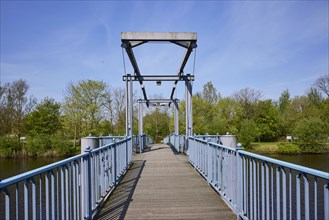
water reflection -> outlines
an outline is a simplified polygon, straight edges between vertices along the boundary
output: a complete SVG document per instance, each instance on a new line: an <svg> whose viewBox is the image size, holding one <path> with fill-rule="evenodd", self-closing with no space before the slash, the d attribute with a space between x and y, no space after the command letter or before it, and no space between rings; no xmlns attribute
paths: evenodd
<svg viewBox="0 0 329 220"><path fill-rule="evenodd" d="M41 167L51 163L53 163L61 160L65 158L62 157L44 158L0 158L0 179L4 179L10 177Z"/></svg>

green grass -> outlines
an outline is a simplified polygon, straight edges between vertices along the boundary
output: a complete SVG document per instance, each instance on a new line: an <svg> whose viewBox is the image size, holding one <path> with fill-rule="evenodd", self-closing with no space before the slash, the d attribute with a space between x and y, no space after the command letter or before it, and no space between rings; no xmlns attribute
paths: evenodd
<svg viewBox="0 0 329 220"><path fill-rule="evenodd" d="M287 143L288 145L288 142L253 142L249 148L245 149L245 150L256 153L263 154L281 153L279 149L280 143L282 146L282 143ZM289 154L292 153L302 153L300 152L290 152L286 151L285 153ZM327 150L325 151L329 152L329 143L327 143Z"/></svg>
<svg viewBox="0 0 329 220"><path fill-rule="evenodd" d="M257 153L266 153L268 154L273 153L277 153L278 148L278 144L281 142L253 142L251 145L251 149L250 147L249 151Z"/></svg>

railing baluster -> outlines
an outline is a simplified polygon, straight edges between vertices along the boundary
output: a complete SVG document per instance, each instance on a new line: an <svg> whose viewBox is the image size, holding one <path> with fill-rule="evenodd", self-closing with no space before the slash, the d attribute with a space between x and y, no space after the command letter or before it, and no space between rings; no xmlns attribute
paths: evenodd
<svg viewBox="0 0 329 220"><path fill-rule="evenodd" d="M55 209L56 211L55 202L55 179L54 172L52 171L50 172L51 178L51 199L52 207L51 205L52 209L52 219L55 219Z"/></svg>
<svg viewBox="0 0 329 220"><path fill-rule="evenodd" d="M323 188L324 194L323 192L324 198L324 207L329 207L329 183L326 183ZM328 208L324 208L324 219L329 219L329 210Z"/></svg>
<svg viewBox="0 0 329 220"><path fill-rule="evenodd" d="M318 177L314 176L314 220L317 220L317 214L318 216L317 209L317 203L318 205L317 201L318 203L317 198L318 200L317 195L317 178Z"/></svg>
<svg viewBox="0 0 329 220"><path fill-rule="evenodd" d="M40 174L39 179L39 219L42 220L43 216L42 214L43 208L43 207L42 200L43 202L42 196L43 198L42 189L42 184L43 186L42 178L42 174Z"/></svg>
<svg viewBox="0 0 329 220"><path fill-rule="evenodd" d="M64 218L69 219L70 219L69 216L70 207L69 202L69 181L68 170L68 166L63 166L65 173L65 197L66 217Z"/></svg>
<svg viewBox="0 0 329 220"><path fill-rule="evenodd" d="M254 205L253 200L253 160L251 157L249 160L249 167L250 171L249 169L250 174L249 177L250 183L249 187L250 193L249 198L250 196L250 209L249 211L251 219L254 219L253 210L253 203Z"/></svg>
<svg viewBox="0 0 329 220"><path fill-rule="evenodd" d="M17 181L15 188L15 193L16 197L15 200L16 198L15 203L15 209L16 213L15 211L16 216L16 220L20 219L19 218L19 184Z"/></svg>
<svg viewBox="0 0 329 220"><path fill-rule="evenodd" d="M257 164L256 160L253 159L253 197L254 205L253 203L254 215L253 213L254 219L257 219L257 197L255 196L257 196L256 192L257 194L257 183L256 179L257 175L257 171L256 168Z"/></svg>
<svg viewBox="0 0 329 220"><path fill-rule="evenodd" d="M64 207L60 206L60 197L62 194L62 189L60 189L59 179L60 177L60 170L61 168L59 167L52 171L56 173L56 181L55 179L56 183L56 207L58 207L54 210L56 210L56 214L59 219L61 211L60 209L64 209L62 208Z"/></svg>
<svg viewBox="0 0 329 220"><path fill-rule="evenodd" d="M267 162L265 162L266 174L266 217L263 218L266 219L270 219L270 189L269 187L270 183L269 174L270 170Z"/></svg>
<svg viewBox="0 0 329 220"><path fill-rule="evenodd" d="M249 197L248 196L249 189L248 186L248 176L250 175L247 175L248 171L248 158L245 156L243 156L244 160L244 198L245 196L244 201L244 212L246 216L248 213L248 205L247 207Z"/></svg>
<svg viewBox="0 0 329 220"><path fill-rule="evenodd" d="M280 219L281 217L280 206L281 202L280 195L280 173L281 167L277 167L276 172L276 219Z"/></svg>
<svg viewBox="0 0 329 220"><path fill-rule="evenodd" d="M45 197L46 205L46 220L50 219L50 215L49 202L49 171L45 176L45 181L46 185L45 186L45 196L46 198Z"/></svg>
<svg viewBox="0 0 329 220"><path fill-rule="evenodd" d="M271 219L273 220L274 218L274 166L275 165L271 164Z"/></svg>
<svg viewBox="0 0 329 220"><path fill-rule="evenodd" d="M310 219L309 204L309 181L306 175L307 174L303 174L304 184L304 199L305 215L305 219Z"/></svg>
<svg viewBox="0 0 329 220"><path fill-rule="evenodd" d="M289 216L290 220L294 219L293 218L292 213L292 171L293 170L289 169Z"/></svg>
<svg viewBox="0 0 329 220"><path fill-rule="evenodd" d="M262 198L261 196L262 207L261 205L262 214L260 218L261 219L265 219L265 179L264 181L265 177L265 162L262 162L261 165L261 192Z"/></svg>
<svg viewBox="0 0 329 220"><path fill-rule="evenodd" d="M32 189L32 219L34 219L35 220L37 215L36 214L37 207L35 206L37 206L36 203L36 184L34 179L31 179Z"/></svg>
<svg viewBox="0 0 329 220"><path fill-rule="evenodd" d="M62 166L60 171L61 179L61 205L60 204L61 208L61 216L63 220L65 216L65 192L66 194L65 187L65 182L64 184L65 177L64 170L64 166Z"/></svg>
<svg viewBox="0 0 329 220"><path fill-rule="evenodd" d="M296 179L296 207L297 220L300 220L301 218L301 210L300 195L300 180L301 174L299 174L301 173L297 174Z"/></svg>
<svg viewBox="0 0 329 220"><path fill-rule="evenodd" d="M29 198L28 200L29 196L29 192L28 188L29 184L29 179L27 179L26 181L25 179L24 188L24 219L27 220L29 219Z"/></svg>
<svg viewBox="0 0 329 220"><path fill-rule="evenodd" d="M73 184L72 194L73 198L73 219L77 219L77 195L78 191L77 180L76 171L77 173L76 166L76 162L73 162L72 170L73 180L72 178Z"/></svg>
<svg viewBox="0 0 329 220"><path fill-rule="evenodd" d="M282 217L284 220L287 219L287 210L286 193L286 172L284 168L282 167L281 166L282 180L282 207L283 213L282 211L283 216Z"/></svg>
<svg viewBox="0 0 329 220"><path fill-rule="evenodd" d="M11 215L10 210L10 195L7 189L4 189L5 199L5 219L8 220L10 219L10 213Z"/></svg>
<svg viewBox="0 0 329 220"><path fill-rule="evenodd" d="M257 219L260 219L260 184L261 186L260 180L260 176L259 178L260 172L260 164L256 159L256 171L257 175L256 178L257 186L256 184L257 192Z"/></svg>

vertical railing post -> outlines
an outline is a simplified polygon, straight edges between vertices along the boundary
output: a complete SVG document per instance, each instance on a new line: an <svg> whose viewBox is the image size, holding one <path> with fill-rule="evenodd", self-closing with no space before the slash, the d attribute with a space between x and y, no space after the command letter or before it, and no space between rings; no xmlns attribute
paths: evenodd
<svg viewBox="0 0 329 220"><path fill-rule="evenodd" d="M174 108L174 133L175 135L179 135L179 113L178 115L179 108L178 103L178 99L175 99L174 102L174 106L173 104Z"/></svg>
<svg viewBox="0 0 329 220"><path fill-rule="evenodd" d="M209 138L207 138L206 150L207 156L207 169L205 169L205 174L208 180L208 183L212 182L211 181L211 155L210 143L211 139Z"/></svg>
<svg viewBox="0 0 329 220"><path fill-rule="evenodd" d="M190 79L186 79L185 82L185 96L186 101L185 103L186 107L185 111L186 109L186 134L185 141L186 139L185 148L186 152L188 155L188 151L189 145L188 147L189 141L188 137L192 136L193 132L193 127L192 108L192 83ZM188 74L187 76L189 76Z"/></svg>
<svg viewBox="0 0 329 220"><path fill-rule="evenodd" d="M239 150L241 150L243 149L241 143L237 144L236 155L236 172L237 176L236 181L236 187L237 191L235 195L236 195L236 201L237 209L238 213L243 213L243 197L244 199L243 190L243 186L244 182L243 179L243 175L242 158L240 154L239 155Z"/></svg>
<svg viewBox="0 0 329 220"><path fill-rule="evenodd" d="M324 185L323 189L324 193L323 192L324 196L324 207L328 207L329 205L329 183L328 183ZM327 208L325 208L324 211L324 219L329 219L329 209Z"/></svg>
<svg viewBox="0 0 329 220"><path fill-rule="evenodd" d="M113 147L114 151L113 155L114 167L113 166L114 174L114 186L118 185L117 184L117 147L116 140L114 140L114 144ZM131 138L133 138L132 135Z"/></svg>
<svg viewBox="0 0 329 220"><path fill-rule="evenodd" d="M125 168L128 169L129 161L129 145L127 137L125 137L126 141L125 143L126 145L126 161Z"/></svg>
<svg viewBox="0 0 329 220"><path fill-rule="evenodd" d="M132 78L130 74L127 74L126 85L126 135L129 136L133 137L133 126L132 122L133 108L133 85Z"/></svg>
<svg viewBox="0 0 329 220"><path fill-rule="evenodd" d="M82 189L84 193L82 193L82 204L84 204L86 206L83 215L85 219L92 219L92 199L91 176L92 176L91 172L92 172L91 168L91 164L92 156L90 147L86 147L85 150L86 153L88 153L88 155L84 160L83 168L84 168L82 172L83 172L83 180L84 184L83 189Z"/></svg>

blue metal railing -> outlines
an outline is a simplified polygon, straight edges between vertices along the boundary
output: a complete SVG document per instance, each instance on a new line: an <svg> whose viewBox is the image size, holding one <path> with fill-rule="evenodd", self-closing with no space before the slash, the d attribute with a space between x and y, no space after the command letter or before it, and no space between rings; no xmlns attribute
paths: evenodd
<svg viewBox="0 0 329 220"><path fill-rule="evenodd" d="M142 153L146 147L153 143L153 138L151 136L147 135L143 134L145 135L139 135L133 136L133 145L134 153Z"/></svg>
<svg viewBox="0 0 329 220"><path fill-rule="evenodd" d="M220 140L221 135L211 135L208 134L204 135L196 135L193 137L200 139L208 141L210 138L210 142L216 143L219 144L221 143L221 138Z"/></svg>
<svg viewBox="0 0 329 220"><path fill-rule="evenodd" d="M163 139L164 144L169 144L173 147L174 147L177 152L182 153L184 151L185 139L185 135L181 135L171 134L167 136Z"/></svg>
<svg viewBox="0 0 329 220"><path fill-rule="evenodd" d="M96 213L98 208L102 203L106 195L114 189L120 179L127 170L132 160L132 138L127 138L120 141L106 145L96 149L91 150L79 155L45 166L4 180L0 181L0 219L91 219Z"/></svg>
<svg viewBox="0 0 329 220"><path fill-rule="evenodd" d="M293 164L248 152L243 150L225 146L199 139L194 137L189 137L189 161L196 169L222 197L233 210L243 219L329 219L329 173L316 170Z"/></svg>

